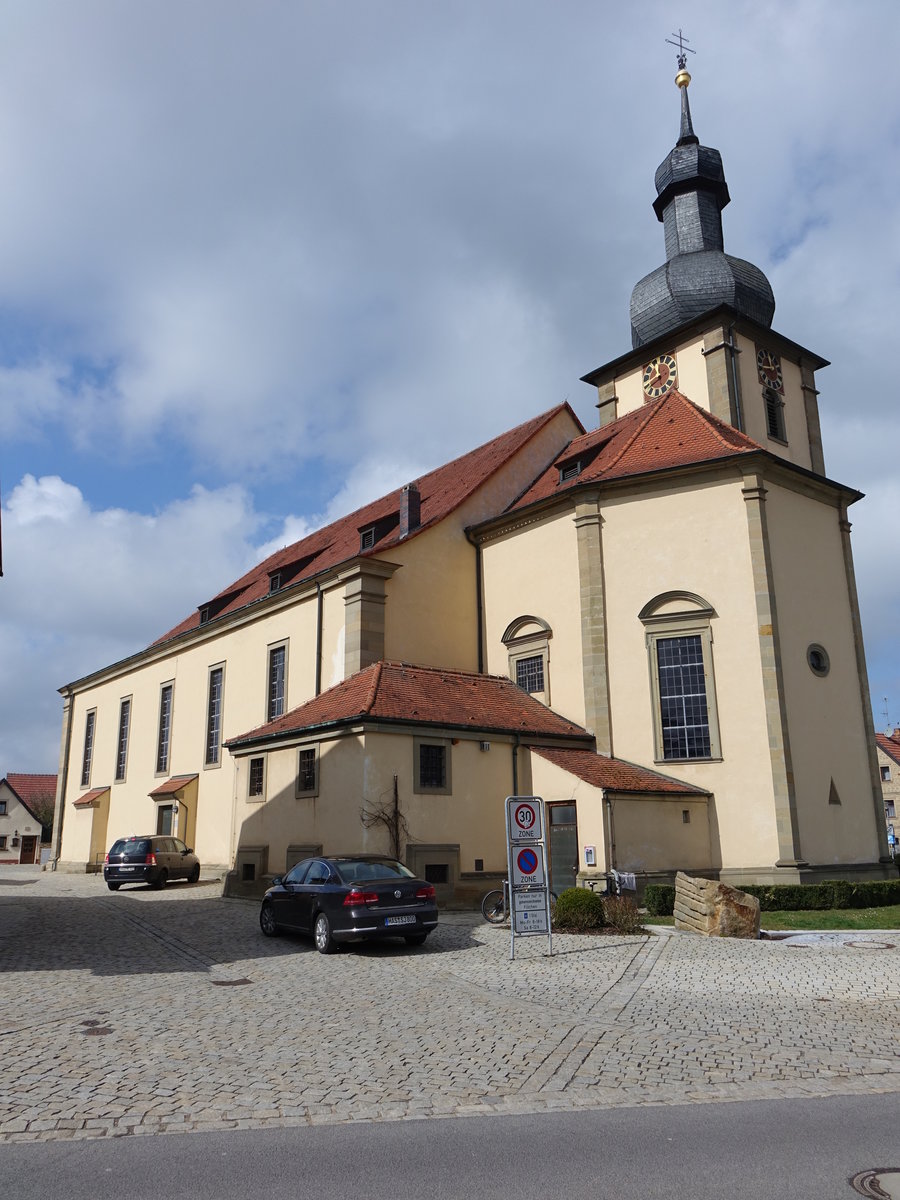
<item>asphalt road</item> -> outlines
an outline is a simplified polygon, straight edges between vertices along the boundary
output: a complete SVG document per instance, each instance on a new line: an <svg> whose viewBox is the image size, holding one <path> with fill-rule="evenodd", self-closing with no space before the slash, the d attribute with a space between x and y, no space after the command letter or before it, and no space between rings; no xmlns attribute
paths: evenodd
<svg viewBox="0 0 900 1200"><path fill-rule="evenodd" d="M5 1145L0 1154L0 1195L18 1200L157 1200L256 1200L262 1195L317 1200L324 1196L358 1196L370 1200L417 1200L438 1195L444 1200L490 1197L505 1200L722 1200L850 1200L858 1194L879 1196L879 1192L853 1189L850 1178L880 1167L883 1193L900 1200L900 1107L894 1094L802 1100L676 1105L598 1111L380 1122L325 1126Z"/></svg>

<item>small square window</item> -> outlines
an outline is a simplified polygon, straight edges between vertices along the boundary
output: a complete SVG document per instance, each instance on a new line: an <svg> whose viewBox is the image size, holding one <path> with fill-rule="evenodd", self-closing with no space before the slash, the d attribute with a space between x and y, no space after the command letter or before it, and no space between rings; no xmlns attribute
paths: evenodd
<svg viewBox="0 0 900 1200"><path fill-rule="evenodd" d="M559 467L559 482L565 482L577 477L581 472L581 465L580 461L570 462Z"/></svg>
<svg viewBox="0 0 900 1200"><path fill-rule="evenodd" d="M881 780L884 782L891 782L891 771L890 766L885 765L880 768L881 772Z"/></svg>
<svg viewBox="0 0 900 1200"><path fill-rule="evenodd" d="M298 763L296 787L297 796L306 795L313 795L318 791L317 766L317 747L300 748L298 755Z"/></svg>
<svg viewBox="0 0 900 1200"><path fill-rule="evenodd" d="M250 759L249 770L249 778L248 793L251 798L262 798L264 790L264 776L265 760L261 757Z"/></svg>
<svg viewBox="0 0 900 1200"><path fill-rule="evenodd" d="M542 655L535 655L516 660L516 682L518 686L530 694L543 693L545 689L544 684L544 660Z"/></svg>
<svg viewBox="0 0 900 1200"><path fill-rule="evenodd" d="M893 800L888 800L885 804L885 809L886 817L892 819L896 816L895 809L895 804Z"/></svg>
<svg viewBox="0 0 900 1200"><path fill-rule="evenodd" d="M0 800L0 815L7 815L7 800Z"/></svg>
<svg viewBox="0 0 900 1200"><path fill-rule="evenodd" d="M7 836L3 834L0 838L0 850L5 850L7 847Z"/></svg>
<svg viewBox="0 0 900 1200"><path fill-rule="evenodd" d="M442 745L424 744L420 746L419 763L419 784L422 789L440 789L446 787L446 748Z"/></svg>
<svg viewBox="0 0 900 1200"><path fill-rule="evenodd" d="M269 592L272 593L277 592L281 586L281 575L279 571L270 576L269 585Z"/></svg>
<svg viewBox="0 0 900 1200"><path fill-rule="evenodd" d="M361 531L360 538L360 550L363 551L373 548L375 544L375 528L371 527Z"/></svg>
<svg viewBox="0 0 900 1200"><path fill-rule="evenodd" d="M449 881L449 864L439 864L433 863L425 865L424 874L425 881L437 885L446 885Z"/></svg>
<svg viewBox="0 0 900 1200"><path fill-rule="evenodd" d="M249 862L244 862L242 865L242 882L249 883L255 881L256 873L256 867L255 863Z"/></svg>

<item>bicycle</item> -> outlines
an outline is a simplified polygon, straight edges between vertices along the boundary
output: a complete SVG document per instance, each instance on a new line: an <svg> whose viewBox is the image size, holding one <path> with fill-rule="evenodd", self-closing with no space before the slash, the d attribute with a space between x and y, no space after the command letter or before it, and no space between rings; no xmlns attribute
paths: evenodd
<svg viewBox="0 0 900 1200"><path fill-rule="evenodd" d="M489 891L483 898L481 904L481 909L484 919L489 923L497 925L505 923L509 917L509 887L508 880L504 879L502 883L502 888ZM551 920L555 910L557 895L551 889L550 894L550 904ZM528 890L532 885L526 885L522 890Z"/></svg>

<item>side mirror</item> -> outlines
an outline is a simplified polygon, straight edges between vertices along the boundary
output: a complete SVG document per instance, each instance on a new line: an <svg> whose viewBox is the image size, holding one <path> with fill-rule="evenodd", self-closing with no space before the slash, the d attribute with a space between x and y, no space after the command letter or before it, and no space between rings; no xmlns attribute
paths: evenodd
<svg viewBox="0 0 900 1200"><path fill-rule="evenodd" d="M283 881L283 876L277 875L272 878L271 886L276 886L281 885Z"/></svg>

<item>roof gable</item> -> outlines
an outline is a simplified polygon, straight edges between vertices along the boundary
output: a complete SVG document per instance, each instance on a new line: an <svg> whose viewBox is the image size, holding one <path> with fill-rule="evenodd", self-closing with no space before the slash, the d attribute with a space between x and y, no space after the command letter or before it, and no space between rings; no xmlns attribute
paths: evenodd
<svg viewBox="0 0 900 1200"><path fill-rule="evenodd" d="M607 425L574 439L542 474L506 511L514 511L588 483L595 483L763 451L763 446L694 403L676 389L663 397L625 415ZM574 464L580 465L576 475L567 471Z"/></svg>
<svg viewBox="0 0 900 1200"><path fill-rule="evenodd" d="M900 731L895 730L893 734L888 735L880 734L876 734L875 738L877 746L881 750L896 763L900 766Z"/></svg>
<svg viewBox="0 0 900 1200"><path fill-rule="evenodd" d="M57 774L33 774L11 773L4 778L6 783L34 819L39 820L33 806L47 795L55 796L57 788Z"/></svg>

